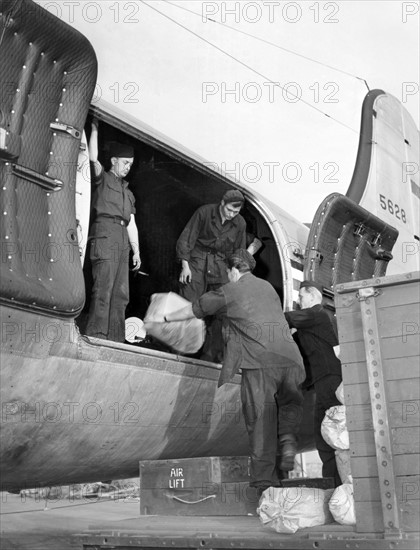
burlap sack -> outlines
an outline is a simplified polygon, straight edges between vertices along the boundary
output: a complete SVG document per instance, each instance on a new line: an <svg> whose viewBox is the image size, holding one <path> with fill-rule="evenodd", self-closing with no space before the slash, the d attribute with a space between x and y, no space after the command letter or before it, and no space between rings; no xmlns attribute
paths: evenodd
<svg viewBox="0 0 420 550"><path fill-rule="evenodd" d="M183 321L167 322L163 322L165 315L183 309L189 302L174 292L153 294L151 298L151 302L144 319L144 323L147 333L170 347L175 351L185 354L192 354L198 351L203 345L205 336L205 324L203 320L195 318Z"/></svg>

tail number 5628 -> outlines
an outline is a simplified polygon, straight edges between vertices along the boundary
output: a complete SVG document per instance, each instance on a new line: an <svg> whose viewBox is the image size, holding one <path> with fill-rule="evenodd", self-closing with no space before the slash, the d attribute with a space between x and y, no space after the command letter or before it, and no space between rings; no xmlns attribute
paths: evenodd
<svg viewBox="0 0 420 550"><path fill-rule="evenodd" d="M389 213L405 223L407 222L406 218L406 214L404 209L400 208L400 206L389 199L388 199L383 195L381 194L379 195L381 208L388 211Z"/></svg>

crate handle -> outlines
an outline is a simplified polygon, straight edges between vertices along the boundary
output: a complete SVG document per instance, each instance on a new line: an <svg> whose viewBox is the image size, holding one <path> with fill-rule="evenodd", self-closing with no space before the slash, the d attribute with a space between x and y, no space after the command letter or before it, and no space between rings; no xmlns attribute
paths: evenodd
<svg viewBox="0 0 420 550"><path fill-rule="evenodd" d="M216 495L210 495L208 496L203 498L195 501L187 501L183 499L179 498L181 497L172 496L173 500L177 500L185 504L196 504L212 498L216 498Z"/></svg>

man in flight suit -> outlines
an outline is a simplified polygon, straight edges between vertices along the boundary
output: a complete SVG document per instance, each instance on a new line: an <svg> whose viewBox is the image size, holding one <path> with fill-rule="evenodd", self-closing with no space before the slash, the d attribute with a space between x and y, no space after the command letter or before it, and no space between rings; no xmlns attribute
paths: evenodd
<svg viewBox="0 0 420 550"><path fill-rule="evenodd" d="M93 120L89 145L89 156L93 167L94 175L93 182L95 186L92 199L93 221L90 231L90 257L92 264L93 288L86 331L87 335L119 342L125 342L125 312L129 299L129 259L130 245L133 252L134 270L138 270L141 264L137 228L135 220L135 199L124 178L132 167L134 152L132 146L115 143L111 145L111 169L106 173L98 158L98 122Z"/></svg>
<svg viewBox="0 0 420 550"><path fill-rule="evenodd" d="M338 347L337 329L335 319L322 305L322 285L312 281L303 281L300 286L299 294L300 310L286 312L285 316L290 328L296 328L297 343L302 354L307 371L306 387L314 386L316 396L315 405L314 424L315 442L322 464L322 476L334 478L335 487L341 485L341 481L338 471L335 458L335 450L326 443L321 434L321 425L327 410L333 406L342 405L334 393L342 381L341 363L336 354Z"/></svg>
<svg viewBox="0 0 420 550"><path fill-rule="evenodd" d="M223 316L224 328L225 351L219 386L231 380L235 374L242 370L241 391L242 407L249 438L251 462L251 485L261 491L270 486L279 486L279 470L288 471L293 469L296 450L296 436L301 422L303 397L300 387L305 375L302 359L297 346L292 337L283 313L282 306L278 295L270 283L253 275L255 260L248 251L242 249L227 257L227 274L229 282L218 289L204 294L186 307L163 318L164 323L217 314Z"/></svg>
<svg viewBox="0 0 420 550"><path fill-rule="evenodd" d="M219 204L204 205L197 209L183 230L177 242L176 250L177 258L181 263L182 267L179 279L180 283L180 295L191 302L197 300L201 295L210 290L216 290L222 285L228 282L225 259L237 249L246 247L246 222L239 213L244 203L244 196L240 191L232 189L225 192ZM221 335L221 321L217 317L208 322L206 340L201 358L210 361L221 361L223 347Z"/></svg>

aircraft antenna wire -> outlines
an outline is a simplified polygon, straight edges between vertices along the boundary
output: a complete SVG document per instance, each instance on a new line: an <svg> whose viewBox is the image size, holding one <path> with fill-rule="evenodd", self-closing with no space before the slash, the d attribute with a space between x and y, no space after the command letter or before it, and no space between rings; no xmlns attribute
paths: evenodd
<svg viewBox="0 0 420 550"><path fill-rule="evenodd" d="M351 77L361 81L366 85L368 91L370 91L369 87L365 79L347 71L302 54L275 43L242 30L233 27L225 23L215 20L210 17L206 17L207 20L238 33L249 37L268 45L314 63ZM188 12L201 18L204 16L190 9L175 3L170 0L165 0L167 4L169 4L177 8Z"/></svg>
<svg viewBox="0 0 420 550"><path fill-rule="evenodd" d="M139 0L145 5L159 14L185 30L233 60L239 64L253 72L267 81L283 90L285 90L285 88L265 75L239 59L225 50L221 48L177 21L154 7L144 0ZM288 95L305 104L322 115L332 120L356 134L360 135L360 131L355 129L318 108L306 101L289 90L286 91Z"/></svg>

